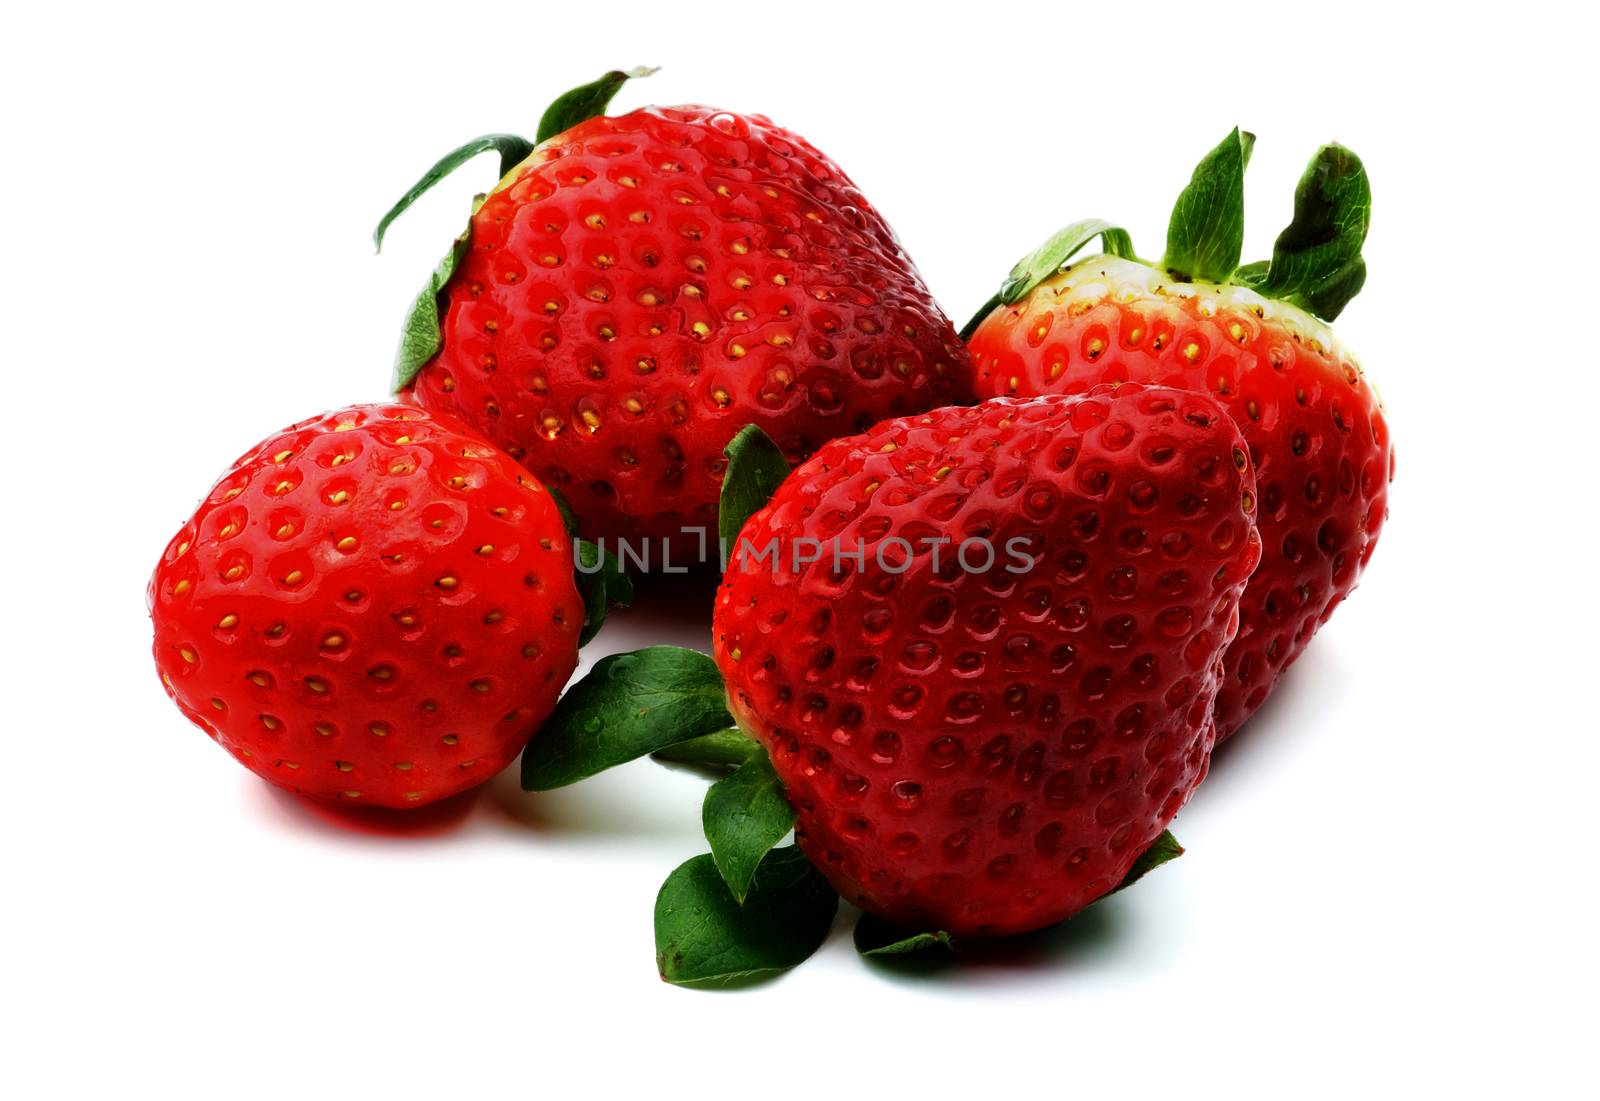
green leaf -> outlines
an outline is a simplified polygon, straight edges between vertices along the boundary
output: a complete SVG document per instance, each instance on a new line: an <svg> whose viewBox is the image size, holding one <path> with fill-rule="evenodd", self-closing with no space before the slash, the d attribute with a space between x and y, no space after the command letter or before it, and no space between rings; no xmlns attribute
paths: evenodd
<svg viewBox="0 0 1600 1101"><path fill-rule="evenodd" d="M641 66L628 71L609 71L597 80L568 91L554 101L541 118L536 135L537 142L542 143L590 118L602 114L618 90L630 79L646 77L659 70Z"/></svg>
<svg viewBox="0 0 1600 1101"><path fill-rule="evenodd" d="M679 742L656 751L651 755L657 760L677 763L720 766L740 766L757 754L765 751L736 727Z"/></svg>
<svg viewBox="0 0 1600 1101"><path fill-rule="evenodd" d="M825 940L837 909L838 896L795 845L770 852L756 871L752 887L742 906L731 895L710 854L694 857L675 870L663 884L655 904L655 933L658 971L664 980L678 984L716 982L786 970L806 960Z"/></svg>
<svg viewBox="0 0 1600 1101"><path fill-rule="evenodd" d="M1101 238L1104 253L1127 259L1136 259L1130 235L1123 229L1100 219L1087 219L1064 227L1014 265L1000 289L968 322L959 335L967 341L985 318L997 307L1018 301L1044 281L1067 267L1071 259L1096 237Z"/></svg>
<svg viewBox="0 0 1600 1101"><path fill-rule="evenodd" d="M995 309L1004 304L1001 294L996 293L987 300L959 331L958 335L963 342L969 342L981 324Z"/></svg>
<svg viewBox="0 0 1600 1101"><path fill-rule="evenodd" d="M563 494L552 486L546 485L546 489L550 494L559 512L568 535L576 537L578 533L578 523L574 512Z"/></svg>
<svg viewBox="0 0 1600 1101"><path fill-rule="evenodd" d="M673 744L733 725L722 680L713 659L703 653L678 647L660 646L605 657L561 698L556 709L523 753L521 778L524 790L541 791L561 787Z"/></svg>
<svg viewBox="0 0 1600 1101"><path fill-rule="evenodd" d="M574 541L576 583L585 602L585 622L579 638L579 646L586 645L598 632L612 606L626 607L632 604L634 584L617 556L586 540L579 539L577 519L564 495L553 487L545 486L556 506L567 533Z"/></svg>
<svg viewBox="0 0 1600 1101"><path fill-rule="evenodd" d="M398 393L411 385L420 371L443 347L442 323L447 304L445 289L457 266L467 250L471 231L470 223L431 274L427 283L414 300L405 322L395 360L391 391Z"/></svg>
<svg viewBox="0 0 1600 1101"><path fill-rule="evenodd" d="M1299 297L1309 312L1325 321L1332 322L1364 286L1368 274L1364 258L1358 256L1315 288Z"/></svg>
<svg viewBox="0 0 1600 1101"><path fill-rule="evenodd" d="M1072 257L1097 237L1101 237L1105 253L1130 259L1134 256L1131 239L1126 231L1100 219L1087 219L1072 224L1058 231L1015 265L1002 285L999 294L1002 303L1009 304L1017 301L1046 279L1064 269Z"/></svg>
<svg viewBox="0 0 1600 1101"><path fill-rule="evenodd" d="M500 174L502 178L528 156L533 151L533 145L524 138L510 134L489 134L474 139L447 154L433 166L395 203L379 222L373 234L375 246L381 251L384 235L389 227L414 201L463 164L484 152L494 150L500 154Z"/></svg>
<svg viewBox="0 0 1600 1101"><path fill-rule="evenodd" d="M863 955L872 956L901 955L941 946L952 951L955 947L954 937L942 930L910 933L872 914L863 913L855 926L853 939L858 952Z"/></svg>
<svg viewBox="0 0 1600 1101"><path fill-rule="evenodd" d="M1051 234L1048 240L1011 267L1011 272L1000 285L1000 301L1009 305L1061 270L1094 238L1099 237L1107 253L1127 259L1133 259L1133 238L1128 237L1128 230L1098 218L1086 218Z"/></svg>
<svg viewBox="0 0 1600 1101"><path fill-rule="evenodd" d="M1362 162L1352 151L1334 143L1319 149L1296 187L1294 217L1275 242L1272 258L1263 278L1251 283L1262 295L1289 301L1328 321L1334 320L1365 283L1366 268L1361 252L1370 224L1371 202L1370 184Z"/></svg>
<svg viewBox="0 0 1600 1101"><path fill-rule="evenodd" d="M614 606L628 607L634 598L632 581L617 556L585 540L576 540L577 582L585 601L585 623L579 637L580 647L588 643L600 629L610 608Z"/></svg>
<svg viewBox="0 0 1600 1101"><path fill-rule="evenodd" d="M1266 261L1256 261L1239 266L1232 275L1231 282L1253 288L1266 278L1270 263Z"/></svg>
<svg viewBox="0 0 1600 1101"><path fill-rule="evenodd" d="M1138 857L1122 881L1106 895L1112 894L1130 887L1150 871L1182 855L1185 850L1170 831L1166 830Z"/></svg>
<svg viewBox="0 0 1600 1101"><path fill-rule="evenodd" d="M1164 266L1178 278L1187 281L1226 282L1239 264L1244 228L1244 173L1253 147L1254 135L1235 128L1194 170L1191 181L1178 198L1170 217Z"/></svg>
<svg viewBox="0 0 1600 1101"><path fill-rule="evenodd" d="M723 450L728 462L720 493L718 522L722 562L724 570L737 548L738 535L750 516L766 505L777 488L789 476L790 468L780 449L759 426L751 424L744 427Z"/></svg>
<svg viewBox="0 0 1600 1101"><path fill-rule="evenodd" d="M758 866L766 854L794 827L795 813L785 797L783 785L765 752L755 753L731 775L714 783L706 793L702 810L703 826L715 863L736 900L743 904Z"/></svg>

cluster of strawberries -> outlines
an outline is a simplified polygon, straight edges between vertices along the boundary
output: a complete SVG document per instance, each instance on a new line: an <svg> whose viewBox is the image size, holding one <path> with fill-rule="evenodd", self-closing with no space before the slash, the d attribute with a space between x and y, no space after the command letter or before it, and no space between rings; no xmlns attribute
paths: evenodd
<svg viewBox="0 0 1600 1101"><path fill-rule="evenodd" d="M711 850L670 875L656 904L658 963L664 978L689 983L792 966L821 943L842 895L865 911L856 938L863 952L903 952L958 938L1027 932L1062 920L1181 851L1165 828L1205 775L1214 744L1240 727L1359 579L1385 519L1393 452L1378 397L1327 325L1360 288L1371 194L1360 161L1337 144L1316 153L1269 260L1241 265L1244 172L1253 138L1236 130L1203 160L1176 204L1162 261L1140 262L1125 231L1099 220L1071 224L1023 260L959 336L884 221L832 160L766 119L695 106L603 114L632 71L611 73L556 100L533 142L505 134L477 139L443 159L389 212L377 235L422 192L479 152L498 151L503 173L413 305L399 351L393 403L347 407L280 431L236 461L165 550L148 589L160 678L183 713L259 776L312 798L412 808L484 782L521 753L524 787L544 791L648 753L715 771L702 813ZM666 646L606 657L564 696L580 647L632 591L625 563L709 555L721 544L711 655Z"/></svg>

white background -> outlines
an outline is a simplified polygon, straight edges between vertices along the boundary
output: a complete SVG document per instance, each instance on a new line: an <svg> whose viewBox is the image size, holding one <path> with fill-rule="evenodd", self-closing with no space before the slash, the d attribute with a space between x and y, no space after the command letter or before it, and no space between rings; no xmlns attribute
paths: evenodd
<svg viewBox="0 0 1600 1101"><path fill-rule="evenodd" d="M587 4L194 7L14 8L3 19L3 575L1 1091L12 1097L565 1097L593 1092L1016 1096L1571 1095L1593 1088L1595 693L1596 177L1592 37L1574 7L1183 5L645 5ZM162 696L150 659L143 586L162 546L227 462L266 433L324 408L382 397L403 309L495 170L486 157L419 204L375 259L367 233L387 204L445 149L488 130L529 132L552 96L613 66L664 65L615 107L696 101L771 115L835 156L891 222L958 324L1023 253L1060 224L1093 214L1121 221L1145 255L1159 255L1170 203L1195 161L1237 122L1259 134L1250 176L1247 258L1267 254L1310 152L1336 138L1364 156L1376 192L1367 288L1337 324L1385 395L1400 459L1390 522L1366 580L1175 823L1188 855L1061 930L934 968L868 966L851 949L846 914L819 955L781 980L727 993L670 988L653 971L651 900L665 872L698 850L699 779L643 762L558 794L524 797L510 776L395 835L358 828L262 785L191 727ZM656 591L652 607L609 626L585 658L655 640L705 644L708 597Z"/></svg>

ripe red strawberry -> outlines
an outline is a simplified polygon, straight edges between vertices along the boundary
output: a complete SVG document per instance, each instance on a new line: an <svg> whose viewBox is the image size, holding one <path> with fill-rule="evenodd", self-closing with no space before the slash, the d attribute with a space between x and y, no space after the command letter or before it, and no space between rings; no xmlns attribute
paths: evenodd
<svg viewBox="0 0 1600 1101"><path fill-rule="evenodd" d="M747 423L762 426L793 463L830 439L889 417L972 399L968 354L887 225L838 166L800 137L760 117L697 106L641 109L616 118L599 115L617 88L633 73L613 73L560 99L541 123L538 148L501 134L478 140L444 159L390 214L379 231L420 192L474 153L500 148L504 177L476 209L466 236L419 299L400 352L396 383L427 408L455 413L564 493L587 536L670 538L687 526L714 528L725 446Z"/></svg>
<svg viewBox="0 0 1600 1101"><path fill-rule="evenodd" d="M1082 398L1004 399L885 422L863 435L831 442L800 467L746 525L717 599L713 651L739 725L766 748L798 817L796 839L813 863L843 896L898 926L960 934L1018 933L1058 922L1118 885L1204 777L1213 742L1211 710L1223 650L1236 630L1238 597L1260 554L1254 527L1254 481L1239 430L1211 397L1127 385ZM795 554L836 539L867 551L864 563L829 558L794 569ZM1034 561L1023 573L1008 569L1018 546ZM938 562L925 540L949 540Z"/></svg>
<svg viewBox="0 0 1600 1101"><path fill-rule="evenodd" d="M167 547L150 582L148 597L155 628L154 657L167 690L182 711L253 772L283 787L318 798L392 807L420 806L485 781L512 759L550 711L575 665L585 611L575 586L572 548L555 501L528 472L451 419L406 406L354 406L301 422L267 439L233 465Z"/></svg>
<svg viewBox="0 0 1600 1101"><path fill-rule="evenodd" d="M1210 393L1241 426L1258 479L1263 559L1241 602L1241 630L1226 656L1226 673L1217 701L1219 738L1231 734L1265 701L1275 682L1357 583L1385 522L1393 461L1389 431L1378 396L1328 325L1360 287L1366 270L1359 251L1367 229L1370 194L1360 160L1339 145L1321 149L1298 187L1294 221L1278 239L1271 262L1239 267L1243 174L1252 139L1235 131L1198 169L1173 214L1166 256L1160 265L1135 261L1127 235L1101 221L1072 225L1018 265L999 296L975 318L970 340L981 395L1077 394L1104 382L1132 380ZM1096 235L1103 235L1108 253L1068 264L1071 255Z"/></svg>

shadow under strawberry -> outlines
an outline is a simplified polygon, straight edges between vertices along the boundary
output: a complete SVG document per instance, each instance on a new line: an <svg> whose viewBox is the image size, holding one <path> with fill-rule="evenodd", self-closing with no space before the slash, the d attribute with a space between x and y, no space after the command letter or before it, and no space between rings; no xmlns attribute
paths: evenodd
<svg viewBox="0 0 1600 1101"><path fill-rule="evenodd" d="M417 808L362 807L335 803L297 794L275 785L263 783L264 790L291 824L320 832L335 831L349 835L402 840L442 836L457 832L465 823L481 800L484 787L476 787Z"/></svg>
<svg viewBox="0 0 1600 1101"><path fill-rule="evenodd" d="M1031 933L963 942L953 946L929 944L926 950L897 953L863 954L862 958L875 971L886 976L917 981L955 981L978 972L1031 972L1047 966L1064 967L1084 959L1103 956L1124 938L1125 924L1112 905L1096 903L1059 925Z"/></svg>

